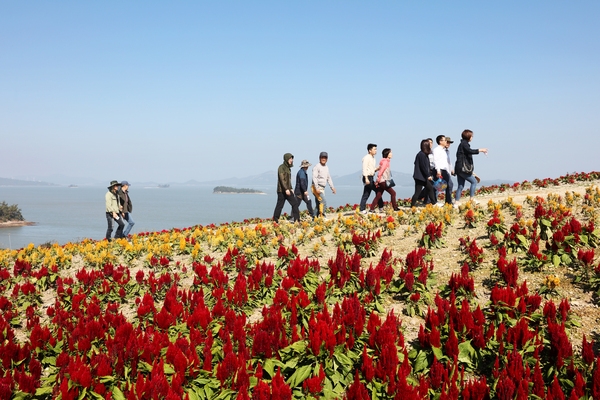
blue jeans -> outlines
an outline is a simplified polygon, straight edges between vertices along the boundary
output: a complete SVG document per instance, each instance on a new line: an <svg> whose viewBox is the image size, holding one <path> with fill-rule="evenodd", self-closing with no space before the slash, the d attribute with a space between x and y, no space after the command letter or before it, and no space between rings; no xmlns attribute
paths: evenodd
<svg viewBox="0 0 600 400"><path fill-rule="evenodd" d="M477 182L474 176L471 174L468 175L461 172L457 172L457 177L458 185L455 197L457 202L460 200L465 183L467 180L470 184L470 196L471 198L475 197Z"/></svg>
<svg viewBox="0 0 600 400"><path fill-rule="evenodd" d="M124 219L128 222L126 223L128 223L123 232L123 234L126 238L128 236L132 228L135 224L134 220L132 218L131 213L125 213Z"/></svg>

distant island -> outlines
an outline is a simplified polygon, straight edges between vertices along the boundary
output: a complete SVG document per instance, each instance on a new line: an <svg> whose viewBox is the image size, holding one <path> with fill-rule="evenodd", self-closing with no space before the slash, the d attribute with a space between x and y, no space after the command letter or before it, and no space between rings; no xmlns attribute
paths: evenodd
<svg viewBox="0 0 600 400"><path fill-rule="evenodd" d="M258 190L246 188L236 188L224 186L218 186L213 189L213 193L216 194L266 194L263 192Z"/></svg>
<svg viewBox="0 0 600 400"><path fill-rule="evenodd" d="M0 204L0 228L5 227L14 227L19 226L34 225L34 223L26 221L22 215L20 209L17 204L9 205L3 200Z"/></svg>
<svg viewBox="0 0 600 400"><path fill-rule="evenodd" d="M158 187L161 188L168 188L171 186L168 184L159 184Z"/></svg>

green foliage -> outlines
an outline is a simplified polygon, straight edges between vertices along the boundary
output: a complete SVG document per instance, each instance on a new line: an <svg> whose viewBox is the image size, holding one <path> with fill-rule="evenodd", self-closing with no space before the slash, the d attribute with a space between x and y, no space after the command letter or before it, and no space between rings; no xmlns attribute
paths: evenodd
<svg viewBox="0 0 600 400"><path fill-rule="evenodd" d="M21 213L21 211L16 203L9 206L4 200L0 204L0 222L15 221L23 221L25 220Z"/></svg>

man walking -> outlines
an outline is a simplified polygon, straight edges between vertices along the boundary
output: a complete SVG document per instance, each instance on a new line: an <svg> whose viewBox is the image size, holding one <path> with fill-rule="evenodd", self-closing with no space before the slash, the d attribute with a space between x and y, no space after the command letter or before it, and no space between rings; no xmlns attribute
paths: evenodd
<svg viewBox="0 0 600 400"><path fill-rule="evenodd" d="M321 162L313 167L312 178L312 191L315 197L316 203L314 211L315 218L317 216L323 217L327 206L325 195L325 189L328 183L334 195L336 192L327 166L328 156L327 152L321 152L319 158Z"/></svg>
<svg viewBox="0 0 600 400"><path fill-rule="evenodd" d="M124 220L128 222L123 232L124 237L127 237L135 223L131 216L132 208L132 204L131 199L129 196L128 189L130 185L127 181L122 181L121 186L118 192L121 214Z"/></svg>
<svg viewBox="0 0 600 400"><path fill-rule="evenodd" d="M363 213L367 214L366 204L372 191L376 190L374 178L374 174L380 168L376 166L375 156L377 152L377 145L370 142L367 146L368 153L362 159L362 180L364 187L359 209ZM378 204L379 208L383 208L383 199L380 198Z"/></svg>
<svg viewBox="0 0 600 400"><path fill-rule="evenodd" d="M105 202L106 216L108 227L106 233L106 239L110 242L113 228L112 227L113 220L117 223L118 227L115 233L115 238L123 238L124 223L120 215L121 211L120 210L118 196L118 191L120 184L115 180L111 181L111 182L107 192L105 195Z"/></svg>
<svg viewBox="0 0 600 400"><path fill-rule="evenodd" d="M291 169L293 165L293 155L290 153L285 153L283 157L284 161L278 168L277 201L273 216L273 221L278 222L284 205L286 200L289 202L292 207L292 213L293 221L296 222L300 220L299 213L298 202L293 192L293 189L291 183Z"/></svg>
<svg viewBox="0 0 600 400"><path fill-rule="evenodd" d="M447 184L445 191L445 200L446 204L452 204L452 199L451 195L452 191L452 183L450 178L451 168L448 163L447 140L444 135L440 135L436 137L437 146L433 149L433 155L435 175L434 179L440 178L445 180Z"/></svg>
<svg viewBox="0 0 600 400"><path fill-rule="evenodd" d="M300 167L296 177L295 194L298 200L298 207L303 200L306 204L308 213L314 220L314 213L311 200L308 194L308 175L307 173L308 167L312 165L308 160L303 160Z"/></svg>

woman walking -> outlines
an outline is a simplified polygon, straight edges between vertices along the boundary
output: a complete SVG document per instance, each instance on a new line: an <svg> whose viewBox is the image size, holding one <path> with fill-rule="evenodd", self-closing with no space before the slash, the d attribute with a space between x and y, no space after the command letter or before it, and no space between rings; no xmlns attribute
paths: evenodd
<svg viewBox="0 0 600 400"><path fill-rule="evenodd" d="M393 156L392 152L390 148L385 148L382 152L382 158L379 164L378 173L378 177L376 183L376 196L371 205L370 210L374 211L382 196L384 191L387 191L391 196L391 203L394 210L398 211L399 209L396 202L396 192L392 187L392 183L390 163Z"/></svg>
<svg viewBox="0 0 600 400"><path fill-rule="evenodd" d="M476 190L477 182L476 178L473 173L474 169L473 159L472 155L482 152L487 154L488 148L472 149L469 144L473 137L473 132L470 130L464 130L461 135L461 141L457 149L456 157L455 170L457 177L458 185L455 196L457 205L460 200L466 181L470 182L470 196L472 201L476 202L474 198Z"/></svg>
<svg viewBox="0 0 600 400"><path fill-rule="evenodd" d="M425 189L425 202L427 202L428 198L431 204L436 204L437 200L434 190L430 169L429 154L431 154L431 143L426 139L421 141L420 147L420 151L416 156L414 166L413 178L415 182L415 191L411 200L411 206L414 208L423 188Z"/></svg>

